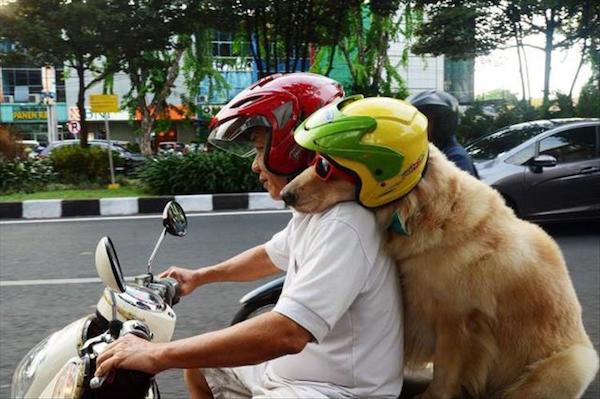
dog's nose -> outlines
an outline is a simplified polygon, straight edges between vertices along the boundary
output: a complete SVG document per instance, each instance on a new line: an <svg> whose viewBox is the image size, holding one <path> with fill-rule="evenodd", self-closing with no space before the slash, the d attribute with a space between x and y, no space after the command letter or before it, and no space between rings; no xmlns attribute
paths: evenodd
<svg viewBox="0 0 600 399"><path fill-rule="evenodd" d="M282 194L282 199L285 203L285 204L289 206L293 206L296 202L297 201L297 197L293 192L287 191Z"/></svg>

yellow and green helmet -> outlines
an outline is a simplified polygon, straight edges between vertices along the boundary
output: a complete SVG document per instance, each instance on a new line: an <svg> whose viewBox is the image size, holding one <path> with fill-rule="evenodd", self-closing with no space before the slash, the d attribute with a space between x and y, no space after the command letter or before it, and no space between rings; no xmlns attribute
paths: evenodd
<svg viewBox="0 0 600 399"><path fill-rule="evenodd" d="M305 120L295 131L294 138L300 146L319 153L353 174L360 180L357 189L357 200L366 207L377 207L393 201L407 194L421 179L428 157L427 118L409 103L397 99L381 97L365 98L361 96L352 96L325 106Z"/></svg>

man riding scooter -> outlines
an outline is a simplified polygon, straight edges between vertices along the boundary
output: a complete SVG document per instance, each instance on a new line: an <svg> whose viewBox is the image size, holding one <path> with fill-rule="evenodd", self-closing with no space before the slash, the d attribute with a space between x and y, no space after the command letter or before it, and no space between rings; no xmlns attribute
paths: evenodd
<svg viewBox="0 0 600 399"><path fill-rule="evenodd" d="M98 359L97 375L103 375L113 368L135 369L155 373L171 368L182 368L192 397L397 397L402 387L402 338L400 289L393 261L381 251L381 237L373 214L354 202L345 202L319 214L294 213L287 227L267 242L219 264L194 270L173 267L162 274L179 280L183 296L203 284L225 281L250 281L285 270L286 276L281 297L273 310L225 329L165 344L155 344L132 337L125 337L112 344ZM210 142L245 156L255 153L252 169L274 199L281 199L280 193L290 178L308 166L313 155L296 146L292 133L298 122L322 106L343 96L340 85L330 79L310 74L288 74L265 78L238 95L217 115L211 126Z"/></svg>

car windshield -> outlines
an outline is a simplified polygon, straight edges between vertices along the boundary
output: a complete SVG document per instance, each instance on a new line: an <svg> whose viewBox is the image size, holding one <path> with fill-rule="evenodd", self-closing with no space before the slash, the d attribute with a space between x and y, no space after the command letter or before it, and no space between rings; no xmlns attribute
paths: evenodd
<svg viewBox="0 0 600 399"><path fill-rule="evenodd" d="M493 159L532 138L539 134L544 132L555 126L553 123L545 121L546 122L528 123L524 123L516 125L500 130L482 138L467 146L466 149L474 160L488 160Z"/></svg>

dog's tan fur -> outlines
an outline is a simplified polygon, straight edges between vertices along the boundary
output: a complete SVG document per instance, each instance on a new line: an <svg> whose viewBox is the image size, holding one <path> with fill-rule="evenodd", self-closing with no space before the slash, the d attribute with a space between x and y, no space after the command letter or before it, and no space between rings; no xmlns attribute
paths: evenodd
<svg viewBox="0 0 600 399"><path fill-rule="evenodd" d="M492 398L573 398L581 396L598 371L598 357L583 327L580 306L558 245L541 228L517 218L495 190L455 167L432 145L427 169L422 180L409 194L393 203L374 210L381 227L387 227L395 211L399 212L411 235L405 236L387 231L386 245L401 271L405 316L405 357L408 367L417 367L432 360L434 364L434 377L423 398L452 398L466 396ZM354 188L345 181L320 181L312 168L308 168L283 190L295 194L298 201L294 207L303 212L319 212L340 201L354 199Z"/></svg>

